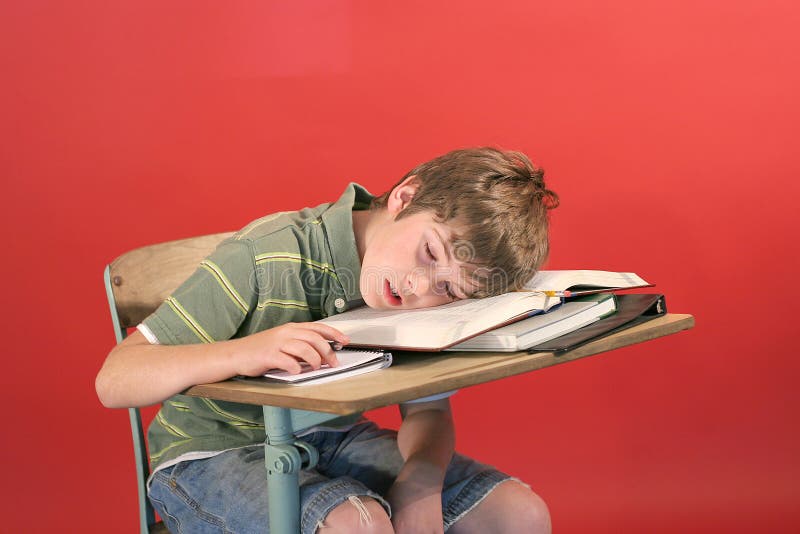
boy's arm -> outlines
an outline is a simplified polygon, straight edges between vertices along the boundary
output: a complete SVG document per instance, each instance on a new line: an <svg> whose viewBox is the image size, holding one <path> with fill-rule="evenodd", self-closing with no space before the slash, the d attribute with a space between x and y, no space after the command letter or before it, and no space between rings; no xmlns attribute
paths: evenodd
<svg viewBox="0 0 800 534"><path fill-rule="evenodd" d="M393 510L392 521L397 532L412 531L441 532L443 528L441 502L441 492L447 467L454 452L455 438L454 428L449 399L404 405L400 407L403 420L398 435L398 446L405 463L387 496Z"/></svg>
<svg viewBox="0 0 800 534"><path fill-rule="evenodd" d="M111 408L142 406L158 403L194 385L221 381L238 375L257 376L275 367L294 373L300 373L299 361L305 361L318 369L322 362L337 365L335 354L327 341L332 340L345 344L350 341L336 329L320 323L288 323L246 337L217 342L181 345L151 345L139 331L133 333L110 352L96 378L96 390L99 398L104 405Z"/></svg>

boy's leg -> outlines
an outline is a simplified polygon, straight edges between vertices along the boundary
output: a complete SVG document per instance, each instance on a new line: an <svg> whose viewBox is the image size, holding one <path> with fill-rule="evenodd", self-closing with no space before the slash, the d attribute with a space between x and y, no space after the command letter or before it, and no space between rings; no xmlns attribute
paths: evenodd
<svg viewBox="0 0 800 534"><path fill-rule="evenodd" d="M514 532L550 532L550 521L546 505L528 486L488 465L482 464L456 452L446 473L442 496L444 527L447 532ZM396 444L396 431L378 428L374 423L367 422L356 425L347 433L330 433L327 439L336 441L325 448L330 452L321 454L317 469L330 478L344 476L356 479L376 493L384 495L391 485L402 467L403 461Z"/></svg>
<svg viewBox="0 0 800 534"><path fill-rule="evenodd" d="M544 501L527 486L515 480L511 479L497 485L474 507L454 522L448 532L452 534L467 534L472 533L481 534L487 532L551 534L551 522L548 508Z"/></svg>
<svg viewBox="0 0 800 534"><path fill-rule="evenodd" d="M443 513L445 524L445 530L450 533L550 533L550 519L546 504L521 481L497 470L491 466L483 464L460 454L455 454L447 472L443 494Z"/></svg>
<svg viewBox="0 0 800 534"><path fill-rule="evenodd" d="M336 506L318 526L317 534L350 534L354 532L366 534L393 534L394 530L385 509L380 503L369 497L353 497L352 500Z"/></svg>
<svg viewBox="0 0 800 534"><path fill-rule="evenodd" d="M189 532L193 533L218 532L243 533L268 531L267 486L263 446L252 446L226 452L211 458L184 462L157 472L151 477L149 495L152 503L172 532ZM301 534L345 532L392 532L386 505L382 498L355 480L345 478L333 480L312 470L300 472Z"/></svg>

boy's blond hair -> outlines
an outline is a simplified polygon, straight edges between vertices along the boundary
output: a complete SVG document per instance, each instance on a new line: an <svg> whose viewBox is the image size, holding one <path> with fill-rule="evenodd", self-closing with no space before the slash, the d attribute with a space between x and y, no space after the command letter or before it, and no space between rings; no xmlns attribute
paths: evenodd
<svg viewBox="0 0 800 534"><path fill-rule="evenodd" d="M548 230L548 211L558 206L558 195L545 187L543 170L534 166L524 153L484 147L456 150L424 163L409 171L397 185L412 175L419 187L409 205L397 215L397 219L425 211L433 213L437 221L451 223L454 231L452 244L456 259L470 266L469 273L477 289L469 295L477 298L499 294L519 288L533 276L546 259L549 251ZM389 192L373 199L372 208L385 207Z"/></svg>

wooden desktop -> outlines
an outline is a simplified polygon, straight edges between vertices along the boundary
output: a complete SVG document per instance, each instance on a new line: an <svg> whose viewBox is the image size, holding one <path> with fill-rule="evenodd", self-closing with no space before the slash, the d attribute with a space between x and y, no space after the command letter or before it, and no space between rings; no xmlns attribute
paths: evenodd
<svg viewBox="0 0 800 534"><path fill-rule="evenodd" d="M277 534L298 532L299 526L299 499L298 474L300 469L313 467L317 461L316 450L294 437L298 431L344 416L357 417L361 412L427 396L483 383L563 363L687 330L694 326L694 316L683 314L667 314L636 326L594 341L563 354L514 352L393 352L395 362L387 369L317 385L296 386L267 383L256 380L234 380L195 386L185 391L188 395L264 406L267 438L265 459L269 488L270 532Z"/></svg>

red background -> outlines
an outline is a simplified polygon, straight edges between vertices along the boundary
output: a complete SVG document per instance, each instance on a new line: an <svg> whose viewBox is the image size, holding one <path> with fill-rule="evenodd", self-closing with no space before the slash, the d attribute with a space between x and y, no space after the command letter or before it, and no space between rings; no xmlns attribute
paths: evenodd
<svg viewBox="0 0 800 534"><path fill-rule="evenodd" d="M637 271L667 295L670 311L695 314L695 330L639 346L462 391L454 400L461 450L521 476L549 502L557 532L798 532L800 451L796 302L797 239L800 7L792 1L674 2L379 2L119 2L3 2L0 8L0 146L4 367L0 375L3 408L0 447L3 480L0 510L5 532L62 531L75 517L90 525L82 531L137 531L133 464L126 412L103 409L94 395L94 375L114 341L101 278L103 265L127 250L150 243L238 228L262 214L335 200L350 179L381 192L414 165L455 147L488 144L525 151L544 168L563 205L553 213L551 268L590 268ZM380 421L397 424L393 408L375 413Z"/></svg>

